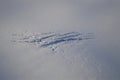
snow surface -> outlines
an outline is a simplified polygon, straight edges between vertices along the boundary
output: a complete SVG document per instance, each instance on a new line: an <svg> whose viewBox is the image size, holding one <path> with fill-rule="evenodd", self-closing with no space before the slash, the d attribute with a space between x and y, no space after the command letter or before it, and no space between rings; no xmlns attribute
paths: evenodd
<svg viewBox="0 0 120 80"><path fill-rule="evenodd" d="M28 34L25 33L21 34L13 34L11 35L12 39L11 42L13 45L11 51L13 48L16 49L11 52L15 53L11 56L10 62L9 60L8 62L12 63L12 69L14 72L9 76L12 76L13 79L16 78L19 80L33 80L33 79L37 80L41 79L42 80L80 80L80 79L85 80L109 80L113 80L112 75L116 76L118 75L115 71L114 73L114 69L112 70L110 66L104 61L104 57L100 56L97 55L95 51L94 53L90 47L95 48L93 44L93 43L96 39L95 37L94 39L93 33L88 33L84 34L79 32L70 32L64 33L48 32L48 33ZM15 59L17 61L12 61ZM116 78L117 79L119 77L116 77ZM101 59L98 58L100 57Z"/></svg>
<svg viewBox="0 0 120 80"><path fill-rule="evenodd" d="M13 38L12 42L18 42L22 43L35 44L39 47L42 48L46 47L53 48L52 50L54 50L54 48L58 48L56 47L64 45L68 43L69 44L75 42L81 42L83 40L93 39L93 34L91 33L89 33L85 35L81 33L77 32L70 32L62 34L53 32L48 32L50 33L45 33L30 35L25 35L27 34L22 35L18 34L20 35L16 34L13 34L13 36L12 34Z"/></svg>
<svg viewBox="0 0 120 80"><path fill-rule="evenodd" d="M120 80L120 0L63 0L0 0L0 80Z"/></svg>

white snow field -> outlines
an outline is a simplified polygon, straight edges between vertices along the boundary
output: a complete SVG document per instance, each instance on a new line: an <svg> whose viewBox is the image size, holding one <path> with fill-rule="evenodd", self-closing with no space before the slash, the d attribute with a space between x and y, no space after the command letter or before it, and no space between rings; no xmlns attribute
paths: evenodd
<svg viewBox="0 0 120 80"><path fill-rule="evenodd" d="M120 80L120 31L119 33L120 27L120 0L0 0L0 80Z"/></svg>

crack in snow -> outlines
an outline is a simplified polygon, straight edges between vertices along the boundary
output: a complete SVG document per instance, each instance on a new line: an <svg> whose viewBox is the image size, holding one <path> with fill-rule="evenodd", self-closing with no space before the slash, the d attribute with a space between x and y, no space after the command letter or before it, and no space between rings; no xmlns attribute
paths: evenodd
<svg viewBox="0 0 120 80"><path fill-rule="evenodd" d="M69 43L70 41L70 43L74 42L78 42L84 40L93 39L93 38L90 33L89 33L85 35L82 34L78 32L70 32L63 34L59 33L55 33L54 32L50 33L45 33L34 35L32 35L28 36L30 35L27 36L21 35L21 39L19 34L19 36L16 35L18 34L14 34L14 37L18 37L19 39L14 40L14 42L21 42L30 43L34 44L34 43L40 46L41 47L51 47L49 48L56 46L57 48L58 44L65 43Z"/></svg>

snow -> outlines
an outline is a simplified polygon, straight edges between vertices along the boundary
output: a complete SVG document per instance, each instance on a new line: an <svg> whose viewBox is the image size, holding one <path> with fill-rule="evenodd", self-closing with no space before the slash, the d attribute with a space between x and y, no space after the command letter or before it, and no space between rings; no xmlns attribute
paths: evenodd
<svg viewBox="0 0 120 80"><path fill-rule="evenodd" d="M0 0L0 80L120 80L120 26L120 0L68 0L70 1L62 0L6 0Z"/></svg>

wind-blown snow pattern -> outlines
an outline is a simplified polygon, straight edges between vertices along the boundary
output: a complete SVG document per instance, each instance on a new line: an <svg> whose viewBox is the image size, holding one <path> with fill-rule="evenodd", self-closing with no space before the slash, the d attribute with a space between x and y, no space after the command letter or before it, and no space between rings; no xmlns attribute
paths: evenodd
<svg viewBox="0 0 120 80"><path fill-rule="evenodd" d="M60 46L71 43L83 41L84 40L93 39L93 34L91 33L87 33L86 35L79 32L74 32L62 33L64 34L60 33L50 32L49 33L45 33L30 35L26 35L28 36L13 34L13 36L16 37L16 40L12 40L15 42L22 42L30 44L33 43L31 44L35 44L38 45L40 48L51 47L49 48L53 47L51 48L55 47L59 47L57 46L62 45Z"/></svg>

